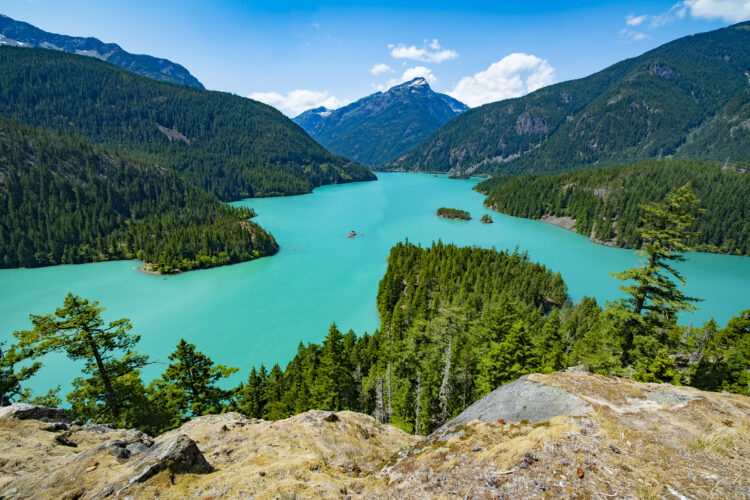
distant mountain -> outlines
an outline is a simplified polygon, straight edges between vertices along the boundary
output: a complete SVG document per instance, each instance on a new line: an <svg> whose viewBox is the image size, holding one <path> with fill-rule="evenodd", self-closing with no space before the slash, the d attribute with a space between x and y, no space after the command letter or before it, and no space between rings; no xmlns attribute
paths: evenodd
<svg viewBox="0 0 750 500"><path fill-rule="evenodd" d="M276 109L253 100L231 94L173 85L140 76L96 59L57 51L26 48L0 47L0 115L31 125L77 134L97 144L160 166L172 168L188 180L226 201L255 196L269 196L307 193L318 185L375 179L374 175L365 167L328 152Z"/></svg>
<svg viewBox="0 0 750 500"><path fill-rule="evenodd" d="M82 55L91 56L147 77L166 82L191 86L203 89L203 85L182 66L171 61L146 55L139 55L128 53L115 43L105 43L95 38L89 37L77 37L55 34L44 31L24 22L14 20L9 17L0 14L0 45L53 49Z"/></svg>
<svg viewBox="0 0 750 500"><path fill-rule="evenodd" d="M330 115L333 111L324 106L320 106L306 111L294 118L293 121L302 127L308 133L315 129L322 120Z"/></svg>
<svg viewBox="0 0 750 500"><path fill-rule="evenodd" d="M398 157L425 140L442 125L468 109L466 105L447 95L434 92L424 78L418 78L396 86L385 92L378 92L339 109L331 110L322 107L309 110L293 119L321 144L333 152L370 166L381 165Z"/></svg>
<svg viewBox="0 0 750 500"><path fill-rule="evenodd" d="M750 21L710 32L681 38L634 58L625 60L586 78L553 85L519 98L500 101L472 109L446 124L423 144L385 167L395 170L467 172L481 174L553 173L579 168L667 156L748 162L750 155Z"/></svg>

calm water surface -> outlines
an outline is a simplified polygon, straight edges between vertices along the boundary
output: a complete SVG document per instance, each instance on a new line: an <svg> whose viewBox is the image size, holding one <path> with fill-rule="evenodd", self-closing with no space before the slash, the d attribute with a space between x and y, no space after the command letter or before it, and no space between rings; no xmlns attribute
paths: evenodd
<svg viewBox="0 0 750 500"><path fill-rule="evenodd" d="M404 238L427 245L438 238L455 244L528 250L530 258L562 273L574 301L588 294L602 302L618 297L618 282L608 274L637 264L637 257L634 251L599 246L576 234L547 224L491 213L495 223L487 226L477 221L486 210L482 205L483 197L470 189L477 180L456 180L424 174L380 173L378 182L320 187L312 194L285 198L253 199L235 203L256 208L259 223L274 234L282 248L276 256L242 264L160 278L137 272L138 261L126 261L32 269L0 270L0 339L10 340L12 330L29 328L28 313L47 314L59 306L68 291L100 302L106 309L106 320L129 317L142 338L138 350L164 362L181 337L195 344L217 362L242 368L234 380L244 379L251 364L285 364L294 356L298 342L321 341L333 320L344 330L372 331L379 325L375 301L378 282L384 275L389 248ZM687 293L705 299L698 312L682 321L699 323L713 316L722 324L740 310L750 307L750 258L693 253L681 268L688 280ZM60 355L49 360L30 385L39 392L62 383L64 392L80 368ZM467 222L440 219L433 214L442 205L470 211L474 220ZM164 365L147 366L144 378L149 379L163 371ZM364 235L353 240L345 237L351 229Z"/></svg>

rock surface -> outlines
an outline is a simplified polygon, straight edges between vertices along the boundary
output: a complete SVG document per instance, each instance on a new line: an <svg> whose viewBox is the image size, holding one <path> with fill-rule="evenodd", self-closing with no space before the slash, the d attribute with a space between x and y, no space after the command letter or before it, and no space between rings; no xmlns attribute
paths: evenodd
<svg viewBox="0 0 750 500"><path fill-rule="evenodd" d="M475 420L487 423L495 422L501 419L508 423L526 421L532 424L542 421L546 421L557 416L584 415L592 409L591 405L579 397L563 390L527 380L525 377L500 387L483 398L470 406L458 416L436 431L437 434L457 428Z"/></svg>
<svg viewBox="0 0 750 500"><path fill-rule="evenodd" d="M0 420L9 419L24 420L29 419L48 422L64 422L66 423L70 421L66 411L62 409L52 408L24 403L16 403L6 407L0 408Z"/></svg>
<svg viewBox="0 0 750 500"><path fill-rule="evenodd" d="M0 499L33 498L258 498L692 498L750 498L750 398L662 384L645 384L576 372L531 375L500 388L427 437L414 437L365 415L349 412L311 411L277 422L249 419L236 413L199 417L154 439L138 431L117 429L104 425L51 424L30 418L0 418ZM55 437L62 436L76 447L61 445Z"/></svg>

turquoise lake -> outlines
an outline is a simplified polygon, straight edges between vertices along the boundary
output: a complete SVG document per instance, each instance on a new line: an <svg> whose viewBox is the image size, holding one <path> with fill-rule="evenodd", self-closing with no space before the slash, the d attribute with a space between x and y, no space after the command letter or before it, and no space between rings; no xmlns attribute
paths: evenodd
<svg viewBox="0 0 750 500"><path fill-rule="evenodd" d="M396 242L406 239L426 245L437 239L464 245L528 250L531 259L562 273L573 301L589 294L602 302L619 297L618 282L608 274L635 265L638 259L634 251L600 246L577 234L544 223L491 213L495 224L483 225L477 219L489 211L482 206L483 196L471 190L477 180L456 180L426 174L378 173L379 181L318 188L312 194L285 198L250 199L234 204L254 207L258 213L257 222L274 234L281 247L277 255L248 263L166 277L148 275L138 271L136 260L32 269L0 270L0 340L12 340L11 331L31 327L27 315L53 313L68 291L101 302L107 321L127 316L142 337L138 350L163 363L182 337L220 363L241 368L234 380L246 377L251 364L286 364L294 355L299 342L321 341L333 320L344 330L373 331L379 325L375 301L378 283L386 270L388 251ZM713 316L723 325L735 313L750 307L750 258L709 254L692 254L680 268L688 280L687 293L705 299L697 313L683 317L683 322L699 324ZM36 393L61 384L64 393L80 368L61 356L53 356L30 384ZM442 205L470 211L474 219L468 222L440 219L433 214ZM145 378L149 380L163 371L165 364L146 366ZM364 235L353 239L345 237L352 230Z"/></svg>

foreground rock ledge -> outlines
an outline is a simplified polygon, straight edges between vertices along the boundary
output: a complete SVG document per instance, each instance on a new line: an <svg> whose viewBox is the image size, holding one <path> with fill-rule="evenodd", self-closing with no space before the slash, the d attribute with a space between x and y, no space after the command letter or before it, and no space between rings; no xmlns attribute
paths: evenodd
<svg viewBox="0 0 750 500"><path fill-rule="evenodd" d="M152 439L139 431L117 429L100 425L79 426L70 423L63 411L26 405L0 409L0 498L293 498L526 498L750 498L750 397L703 392L690 388L651 384L579 373L534 374L498 389L426 438L415 437L358 413L311 411L277 422L249 419L234 413L197 418L178 429Z"/></svg>

